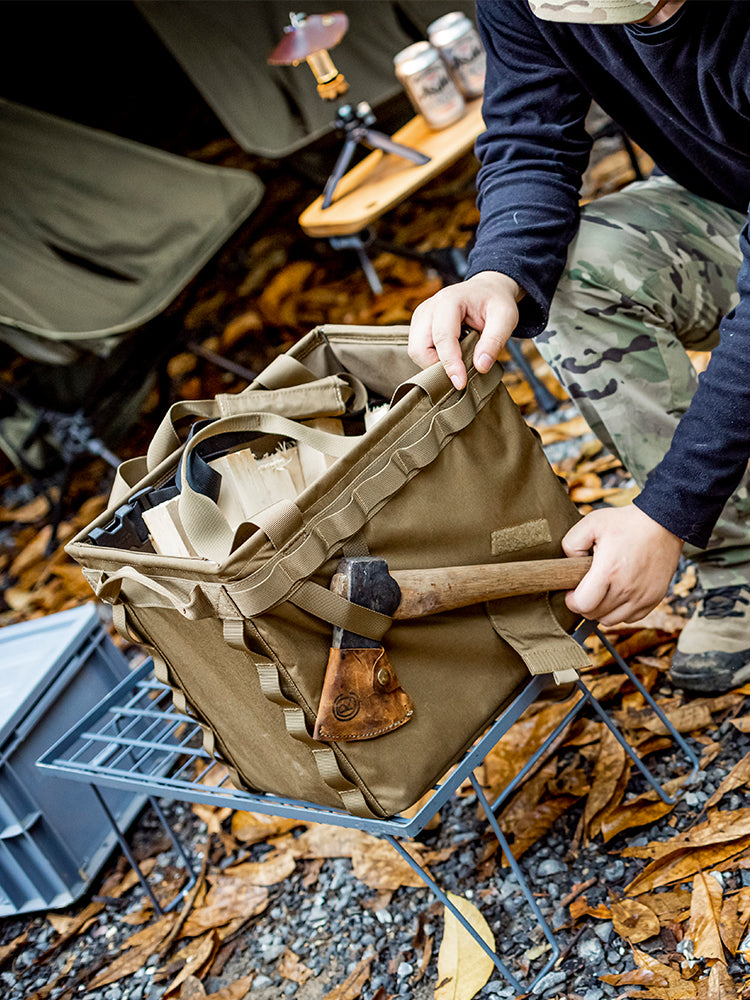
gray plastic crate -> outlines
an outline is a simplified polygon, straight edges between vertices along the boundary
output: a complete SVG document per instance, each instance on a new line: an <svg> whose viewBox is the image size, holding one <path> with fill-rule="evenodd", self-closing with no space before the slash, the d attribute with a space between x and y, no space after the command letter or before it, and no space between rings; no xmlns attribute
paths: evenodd
<svg viewBox="0 0 750 1000"><path fill-rule="evenodd" d="M117 843L115 833L91 787L65 781L35 766L39 756L129 674L128 662L107 635L92 604L81 607L0 629L0 917L37 910L61 908L73 902L86 890ZM108 792L107 803L124 831L145 803L145 797L122 791Z"/></svg>

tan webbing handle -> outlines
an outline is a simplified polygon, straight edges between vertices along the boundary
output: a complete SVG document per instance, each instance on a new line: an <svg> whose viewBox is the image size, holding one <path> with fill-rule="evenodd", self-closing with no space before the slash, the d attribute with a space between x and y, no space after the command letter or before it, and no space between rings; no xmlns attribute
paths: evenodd
<svg viewBox="0 0 750 1000"><path fill-rule="evenodd" d="M229 553L234 534L226 519L214 501L191 488L186 479L185 468L190 454L198 445L221 434L232 433L263 433L288 438L308 445L323 453L336 458L342 458L361 437L346 437L310 427L273 413L252 413L218 420L197 433L186 446L181 473L179 507L179 517L187 538L198 554L220 563Z"/></svg>
<svg viewBox="0 0 750 1000"><path fill-rule="evenodd" d="M176 423L186 417L218 418L255 412L272 412L286 417L311 419L324 416L342 416L348 411L360 409L366 404L367 392L362 382L346 372L316 379L300 362L293 362L310 377L305 381L266 389L258 386L257 381L240 393L218 395L212 400L180 401L172 405L155 432L147 452L147 471L152 471L182 445L175 427Z"/></svg>

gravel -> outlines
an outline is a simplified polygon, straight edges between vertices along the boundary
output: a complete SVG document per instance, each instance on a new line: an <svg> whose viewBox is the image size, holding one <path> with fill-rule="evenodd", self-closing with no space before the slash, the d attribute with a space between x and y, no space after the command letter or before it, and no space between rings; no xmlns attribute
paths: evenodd
<svg viewBox="0 0 750 1000"><path fill-rule="evenodd" d="M389 997L432 998L437 981L436 957L442 932L442 908L427 889L399 888L386 905L378 906L379 895L354 878L348 860L324 860L315 885L303 884L310 871L303 862L282 884L270 888L271 900L266 910L238 933L235 949L219 974L206 977L202 986L210 994L253 972L251 1000L274 1000L292 996L301 1000L321 1000L368 956L374 956L369 980L361 990L362 1000L384 1000ZM568 906L559 902L580 884L596 879L586 893L590 906L607 900L610 888L628 883L647 862L617 856L626 844L673 836L668 816L635 838L624 834L604 846L599 840L568 852L581 812L574 808L560 819L548 836L529 849L520 862L543 914L555 928L562 957L534 988L533 997L599 1000L618 995L616 990L599 981L600 974L633 968L630 952L608 922L587 918L570 927ZM475 899L503 946L502 956L520 976L518 959L530 954L529 977L539 972L550 958L542 933L512 875L500 867L483 877L476 866L489 837L486 827L477 817L476 798L471 795L444 806L441 826L419 837L427 846L440 848L458 843L460 848L431 870L445 889ZM74 980L87 969L107 965L136 928L122 919L141 910L145 896L139 884L118 901L110 903L70 945L41 958L57 936L43 914L0 921L0 947L26 930L29 940L10 966L0 972L4 1000L73 998L83 993ZM155 955L132 975L100 990L86 991L86 1000L160 1000L174 973L159 972L164 962ZM187 804L164 802L166 812L198 867L207 829ZM735 730L702 780L720 779L750 747L750 737ZM288 947L314 974L302 985L282 978L278 962ZM148 809L130 838L143 855L158 835L155 819ZM171 850L159 850L151 880L163 879L180 863ZM478 996L504 998L516 995L501 976L495 974ZM652 758L652 765L661 779L675 772L677 762L666 753ZM725 893L747 883L747 871L724 873ZM683 799L679 809L685 826L699 817L701 805L691 806ZM424 974L420 976L424 935L432 936L433 954ZM271 849L264 843L242 851L253 860L261 860ZM61 975L76 955L69 976L47 994L42 991ZM664 951L658 937L639 946ZM74 915L85 904L83 900L66 912ZM748 804L745 794L735 793L742 806Z"/></svg>

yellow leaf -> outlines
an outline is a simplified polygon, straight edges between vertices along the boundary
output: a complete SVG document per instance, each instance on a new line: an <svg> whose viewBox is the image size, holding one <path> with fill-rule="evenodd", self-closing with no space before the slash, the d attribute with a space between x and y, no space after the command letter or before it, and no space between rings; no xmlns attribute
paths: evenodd
<svg viewBox="0 0 750 1000"><path fill-rule="evenodd" d="M495 967L492 960L467 932L450 910L446 907L444 933L438 956L438 984L435 991L435 1000L471 1000L487 982ZM494 935L481 914L474 905L464 898L448 893L448 898L488 945L495 949Z"/></svg>

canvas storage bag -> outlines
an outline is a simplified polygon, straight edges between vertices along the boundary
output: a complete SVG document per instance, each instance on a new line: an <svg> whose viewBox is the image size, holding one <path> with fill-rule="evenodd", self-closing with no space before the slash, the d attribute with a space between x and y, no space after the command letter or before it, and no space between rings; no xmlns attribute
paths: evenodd
<svg viewBox="0 0 750 1000"><path fill-rule="evenodd" d="M560 594L508 599L408 621L397 621L353 604L328 590L342 552L383 557L391 570L561 557L560 539L580 515L503 385L500 364L480 375L469 362L477 334L468 332L463 341L469 384L457 392L439 364L420 373L406 354L408 327L323 327L313 330L272 363L246 391L210 400L175 404L155 435L147 455L121 465L108 510L68 545L99 598L113 606L116 626L153 655L158 677L173 688L177 708L194 714L203 727L207 749L226 763L235 785L367 816L388 817L414 804L472 744L534 673L571 670L589 661L567 632L574 623ZM281 440L305 440L337 458L327 471L293 501L280 501L232 533L215 501L188 486L186 471L191 455L221 435L236 449L238 441L262 455ZM381 641L415 712L406 724L377 738L356 742L328 742L312 738L334 624ZM90 544L88 532L111 521L116 509L137 491L163 483L178 470L180 519L199 556L187 558ZM365 433L360 412L366 396L391 402L385 416ZM322 416L340 416L347 427L345 438L314 429L300 421ZM174 427L197 418L203 422L185 445Z"/></svg>

